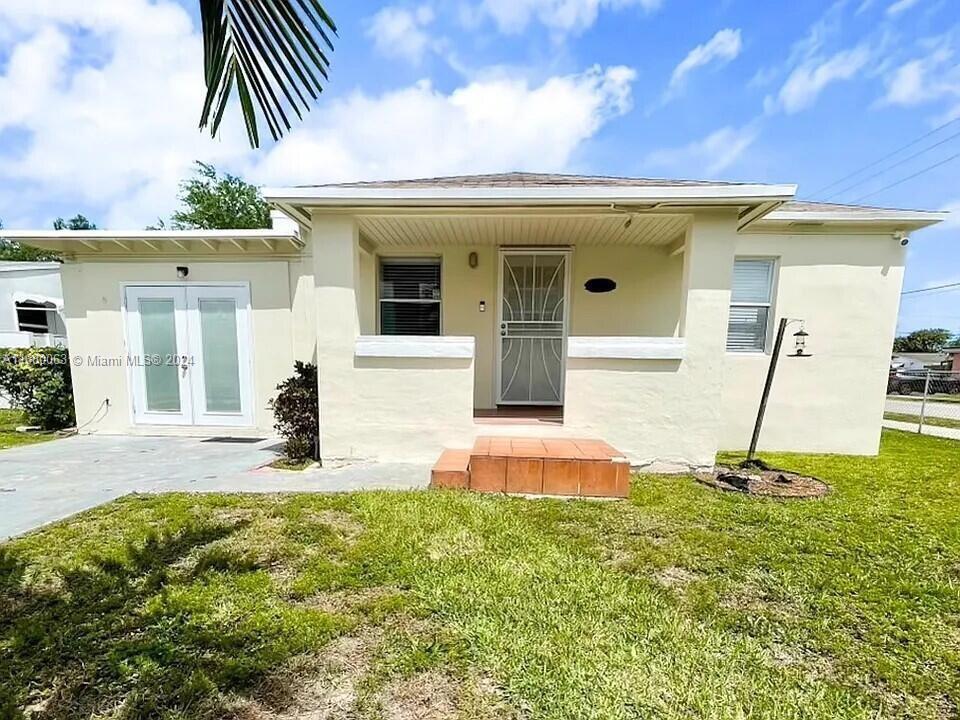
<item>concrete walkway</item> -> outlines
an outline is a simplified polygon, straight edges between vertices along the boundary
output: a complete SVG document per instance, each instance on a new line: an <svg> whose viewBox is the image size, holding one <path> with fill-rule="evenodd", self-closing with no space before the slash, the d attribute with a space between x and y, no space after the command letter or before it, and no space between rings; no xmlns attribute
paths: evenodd
<svg viewBox="0 0 960 720"><path fill-rule="evenodd" d="M935 417L960 421L960 403L940 401L929 399L926 403L924 410L926 417ZM912 399L888 398L885 404L885 412L915 415L919 415L923 403L921 398Z"/></svg>
<svg viewBox="0 0 960 720"><path fill-rule="evenodd" d="M921 434L957 440L960 440L960 429L950 428L925 424ZM909 432L917 433L918 427L918 423L910 422L911 423L883 419L883 426L887 428L901 430Z"/></svg>
<svg viewBox="0 0 960 720"><path fill-rule="evenodd" d="M130 493L193 492L334 492L384 488L399 489L427 487L430 465L418 464L360 463L298 472L283 472L260 467L275 459L279 443L275 438L255 444L214 443L192 438L107 436L88 435L0 451L0 539L6 539Z"/></svg>

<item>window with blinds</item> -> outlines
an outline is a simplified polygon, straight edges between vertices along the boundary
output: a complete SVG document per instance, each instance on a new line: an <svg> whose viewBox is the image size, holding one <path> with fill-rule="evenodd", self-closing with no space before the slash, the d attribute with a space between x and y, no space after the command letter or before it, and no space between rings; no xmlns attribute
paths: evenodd
<svg viewBox="0 0 960 720"><path fill-rule="evenodd" d="M766 348L772 301L772 293L775 263L773 259L751 259L735 259L731 302L727 341L727 350L731 352L763 352Z"/></svg>
<svg viewBox="0 0 960 720"><path fill-rule="evenodd" d="M379 333L385 335L439 336L441 332L441 269L439 259L382 258L380 262L378 287L379 309Z"/></svg>

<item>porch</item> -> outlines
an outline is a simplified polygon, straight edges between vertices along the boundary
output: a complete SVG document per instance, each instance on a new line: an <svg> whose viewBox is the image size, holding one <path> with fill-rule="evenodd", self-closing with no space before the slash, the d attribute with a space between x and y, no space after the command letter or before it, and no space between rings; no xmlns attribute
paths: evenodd
<svg viewBox="0 0 960 720"><path fill-rule="evenodd" d="M322 455L326 458L394 458L433 462L443 448L470 449L479 436L598 439L617 447L633 464L684 467L712 464L717 444L722 365L738 213L727 209L681 214L607 208L498 210L390 209L352 213L314 210L311 227L320 374Z"/></svg>

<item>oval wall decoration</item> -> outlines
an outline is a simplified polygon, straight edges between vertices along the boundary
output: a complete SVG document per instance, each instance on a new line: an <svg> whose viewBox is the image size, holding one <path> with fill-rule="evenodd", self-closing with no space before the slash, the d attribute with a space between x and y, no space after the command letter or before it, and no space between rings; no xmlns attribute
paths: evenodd
<svg viewBox="0 0 960 720"><path fill-rule="evenodd" d="M617 285L615 281L609 278L591 278L585 282L584 287L588 293L606 293L611 292L616 289Z"/></svg>

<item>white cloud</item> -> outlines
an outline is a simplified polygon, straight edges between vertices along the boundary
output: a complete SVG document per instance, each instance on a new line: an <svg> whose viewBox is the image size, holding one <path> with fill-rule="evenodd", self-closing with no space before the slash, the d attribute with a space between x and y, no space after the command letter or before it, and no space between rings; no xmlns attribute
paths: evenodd
<svg viewBox="0 0 960 720"><path fill-rule="evenodd" d="M953 50L947 45L940 45L927 56L913 59L896 68L887 78L887 91L882 101L883 104L906 106L912 106L936 100L953 98L960 99L960 64L952 64Z"/></svg>
<svg viewBox="0 0 960 720"><path fill-rule="evenodd" d="M838 52L827 59L815 59L805 62L793 70L779 91L777 107L790 115L813 105L821 92L829 85L835 82L851 79L865 67L871 56L866 47L859 46L855 48Z"/></svg>
<svg viewBox="0 0 960 720"><path fill-rule="evenodd" d="M416 65L422 60L424 53L431 47L431 39L425 29L434 19L433 11L428 5L422 5L414 10L393 6L387 6L378 11L369 21L366 33L373 40L377 51L386 56L402 58Z"/></svg>
<svg viewBox="0 0 960 720"><path fill-rule="evenodd" d="M646 158L646 162L653 166L666 168L678 175L714 177L734 164L755 141L759 132L756 124L752 123L742 128L725 127L717 130L705 137L682 147L661 149L653 152Z"/></svg>
<svg viewBox="0 0 960 720"><path fill-rule="evenodd" d="M535 87L519 79L476 80L447 94L438 90L428 81L373 97L360 91L323 109L307 126L295 131L250 170L251 177L268 184L318 182L356 179L413 177L439 174L499 171L514 169L561 170L567 166L575 150L598 131L605 122L630 110L634 70L621 66L604 69L596 67L582 74L554 77Z"/></svg>
<svg viewBox="0 0 960 720"><path fill-rule="evenodd" d="M941 210L950 213L946 220L938 227L942 230L945 229L956 230L960 231L960 197L956 200L948 203L941 208Z"/></svg>
<svg viewBox="0 0 960 720"><path fill-rule="evenodd" d="M425 82L375 95L359 91L336 100L325 95L303 124L270 150L250 151L235 108L220 138L213 140L196 128L203 95L201 39L185 10L167 0L127 0L119 6L112 0L88 0L81 12L72 2L5 0L0 5L0 25L9 33L11 54L0 72L0 98L18 98L17 103L0 102L0 129L23 133L26 140L0 162L0 193L9 223L29 217L34 225L47 221L43 207L65 214L84 209L103 227L140 228L175 209L177 184L190 173L194 159L205 160L257 182L276 184L531 168L546 170L566 170L575 152L610 120L630 110L634 71L626 67L592 68L580 74L557 76L536 83L503 74L477 72L477 79L445 92ZM75 42L81 28L98 42L97 63L91 65Z"/></svg>
<svg viewBox="0 0 960 720"><path fill-rule="evenodd" d="M581 32L594 24L601 10L617 10L637 5L646 12L653 12L662 5L662 0L481 0L476 6L468 6L467 15L473 23L479 18L485 16L492 18L501 32L513 34L523 32L532 21L539 22L555 33L561 34Z"/></svg>
<svg viewBox="0 0 960 720"><path fill-rule="evenodd" d="M670 90L674 91L682 86L687 76L696 69L714 62L724 64L736 58L742 49L741 30L728 28L720 30L707 42L696 46L687 55L674 69L669 84Z"/></svg>
<svg viewBox="0 0 960 720"><path fill-rule="evenodd" d="M194 158L224 161L245 150L244 139L234 124L216 142L196 129L203 95L201 40L186 12L173 2L91 0L82 5L43 0L6 0L0 7L0 23L18 40L11 40L12 57L0 78L0 97L18 99L0 104L0 129L13 128L29 132L29 141L12 157L0 164L0 178L8 181L14 194L27 183L47 201L62 199L85 206L107 208L98 221L115 227L140 224L172 209L178 181L186 175ZM77 31L92 33L106 57L98 65L78 64ZM63 213L75 211L65 205Z"/></svg>
<svg viewBox="0 0 960 720"><path fill-rule="evenodd" d="M886 14L890 16L896 16L908 10L919 3L920 0L898 0L887 7Z"/></svg>

